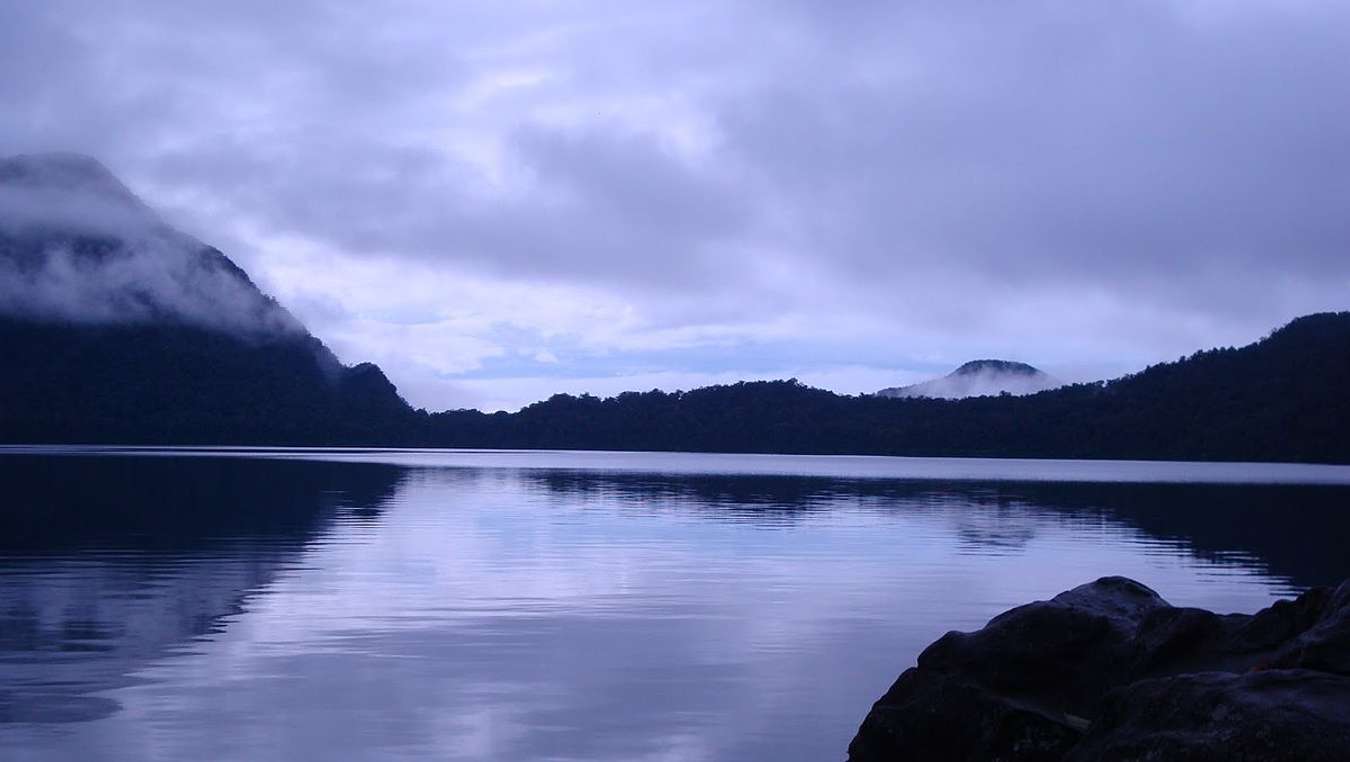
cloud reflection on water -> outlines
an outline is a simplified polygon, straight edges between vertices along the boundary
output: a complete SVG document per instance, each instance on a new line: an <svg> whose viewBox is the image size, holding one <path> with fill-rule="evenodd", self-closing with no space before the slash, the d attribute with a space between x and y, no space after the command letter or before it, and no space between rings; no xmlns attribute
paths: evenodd
<svg viewBox="0 0 1350 762"><path fill-rule="evenodd" d="M30 509L59 506L62 521L27 520L11 509L0 558L0 667L8 678L0 750L19 759L56 759L73 753L131 759L361 758L377 754L470 758L659 759L813 758L839 756L867 706L926 643L947 629L976 627L995 612L1106 573L1126 573L1154 586L1175 603L1252 611L1280 592L1345 576L1344 487L862 479L857 477L659 473L665 456L649 455L653 472L515 467L439 467L241 458L10 457L0 458L7 485L25 484Z"/></svg>

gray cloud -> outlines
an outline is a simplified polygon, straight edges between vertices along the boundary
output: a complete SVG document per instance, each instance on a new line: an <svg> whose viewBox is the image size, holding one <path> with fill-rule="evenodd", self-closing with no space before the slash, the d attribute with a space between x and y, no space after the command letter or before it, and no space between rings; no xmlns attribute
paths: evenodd
<svg viewBox="0 0 1350 762"><path fill-rule="evenodd" d="M390 3L358 10L324 3L100 3L54 0L0 9L1 152L61 148L100 155L173 222L223 246L278 291L345 308L304 314L319 335L351 331L355 287L285 275L297 241L342 267L439 268L449 280L538 285L541 301L555 288L583 287L629 308L636 332L688 331L752 345L802 326L801 350L782 366L810 366L815 346L893 347L887 367L922 367L1006 353L1062 369L1075 365L1122 371L1210 344L1244 342L1298 313L1345 306L1349 294L1350 104L1343 96L1343 51L1350 46L1350 10L1331 2L955 3L574 3ZM477 306L487 338L519 310ZM595 347L610 328L569 325L571 343Z"/></svg>
<svg viewBox="0 0 1350 762"><path fill-rule="evenodd" d="M1340 60L1350 14L1334 6L1293 10L1259 3L1240 9L1184 4L1137 4L1128 9L1091 4L981 7L981 11L898 12L873 23L895 33L883 42L895 55L859 70L825 68L836 79L799 81L733 110L732 133L770 179L766 182L824 210L824 237L849 235L859 256L888 253L895 262L956 261L989 269L1001 277L1139 277L1154 289L1162 272L1186 274L1216 265L1286 270L1292 261L1342 276L1350 270L1344 250L1350 225L1339 209L1350 191L1350 141L1346 137L1350 106L1341 96ZM794 146L814 146L788 161Z"/></svg>

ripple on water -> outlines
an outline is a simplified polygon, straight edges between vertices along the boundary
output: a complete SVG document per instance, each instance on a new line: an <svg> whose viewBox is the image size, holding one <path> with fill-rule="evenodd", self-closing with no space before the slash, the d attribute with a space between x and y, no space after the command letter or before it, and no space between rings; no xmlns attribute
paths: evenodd
<svg viewBox="0 0 1350 762"><path fill-rule="evenodd" d="M1251 612L1278 596L1350 575L1344 506L1350 478L1336 469L1200 465L636 454L252 451L132 452L119 449L58 455L46 450L0 452L0 488L8 492L0 540L0 753L4 758L257 759L371 757L637 759L839 758L866 709L925 645L949 629L976 629L998 612L1108 574L1134 576L1176 604Z"/></svg>

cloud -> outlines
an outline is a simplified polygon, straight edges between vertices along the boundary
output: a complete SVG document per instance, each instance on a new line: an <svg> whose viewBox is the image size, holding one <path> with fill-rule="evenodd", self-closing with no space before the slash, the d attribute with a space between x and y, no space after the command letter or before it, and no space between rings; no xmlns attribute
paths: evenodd
<svg viewBox="0 0 1350 762"><path fill-rule="evenodd" d="M60 154L0 158L0 314L95 323L141 322L168 318L238 332L268 335L303 332L299 322L272 300L263 295L236 266L216 251L165 226L102 166L86 157Z"/></svg>
<svg viewBox="0 0 1350 762"><path fill-rule="evenodd" d="M461 331L465 340L393 357L398 385L435 385L528 350L582 363L675 347L667 371L710 375L747 367L725 356L704 365L711 348L779 352L771 366L806 368L854 364L927 376L978 356L1019 356L1045 367L1119 373L1210 345L1246 342L1299 313L1344 306L1350 287L1350 222L1342 211L1350 186L1350 107L1340 93L1350 11L1335 2L1090 1L1075 4L660 2L616 8L606 3L395 2L353 10L322 3L102 3L55 0L0 9L1 145L8 152L64 147L101 156L172 223L223 248L287 303L325 340L349 361L390 356L411 298L444 325L430 335ZM378 292L309 267L319 257L333 272L381 272ZM409 298L426 272L442 291ZM457 306L474 301L472 322Z"/></svg>

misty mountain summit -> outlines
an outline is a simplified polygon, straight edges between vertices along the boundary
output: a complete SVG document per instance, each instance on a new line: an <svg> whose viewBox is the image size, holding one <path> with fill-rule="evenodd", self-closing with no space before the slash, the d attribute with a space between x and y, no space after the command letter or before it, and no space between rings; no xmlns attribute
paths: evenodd
<svg viewBox="0 0 1350 762"><path fill-rule="evenodd" d="M950 374L956 376L967 376L993 372L1028 376L1045 375L1042 371L1026 363L1015 361L992 359L983 359L966 362Z"/></svg>
<svg viewBox="0 0 1350 762"><path fill-rule="evenodd" d="M0 375L0 424L8 441L61 441L298 442L363 440L404 424L411 411L382 372L371 364L348 369L292 315L254 283L246 272L220 251L170 227L96 159L72 154L42 154L0 158L0 338L9 368L22 372Z"/></svg>
<svg viewBox="0 0 1350 762"><path fill-rule="evenodd" d="M968 361L946 376L907 386L886 388L878 391L874 396L900 398L915 398L919 397L953 399L986 396L995 396L1006 392L1015 395L1030 394L1061 386L1062 382L1031 365L1022 362L994 359Z"/></svg>
<svg viewBox="0 0 1350 762"><path fill-rule="evenodd" d="M55 152L0 157L0 185L10 196L9 201L17 205L27 196L33 214L65 215L70 223L81 224L87 221L78 215L88 209L63 209L54 204L44 203L40 196L44 194L52 197L44 200L71 202L71 196L83 196L87 204L102 204L120 208L127 213L134 213L147 220L155 220L154 212L138 198L109 170L95 158L81 154Z"/></svg>
<svg viewBox="0 0 1350 762"><path fill-rule="evenodd" d="M12 316L86 324L182 323L217 329L239 334L305 334L300 322L254 284L246 273L220 251L170 227L97 160L81 155L55 153L0 158L0 313Z"/></svg>

